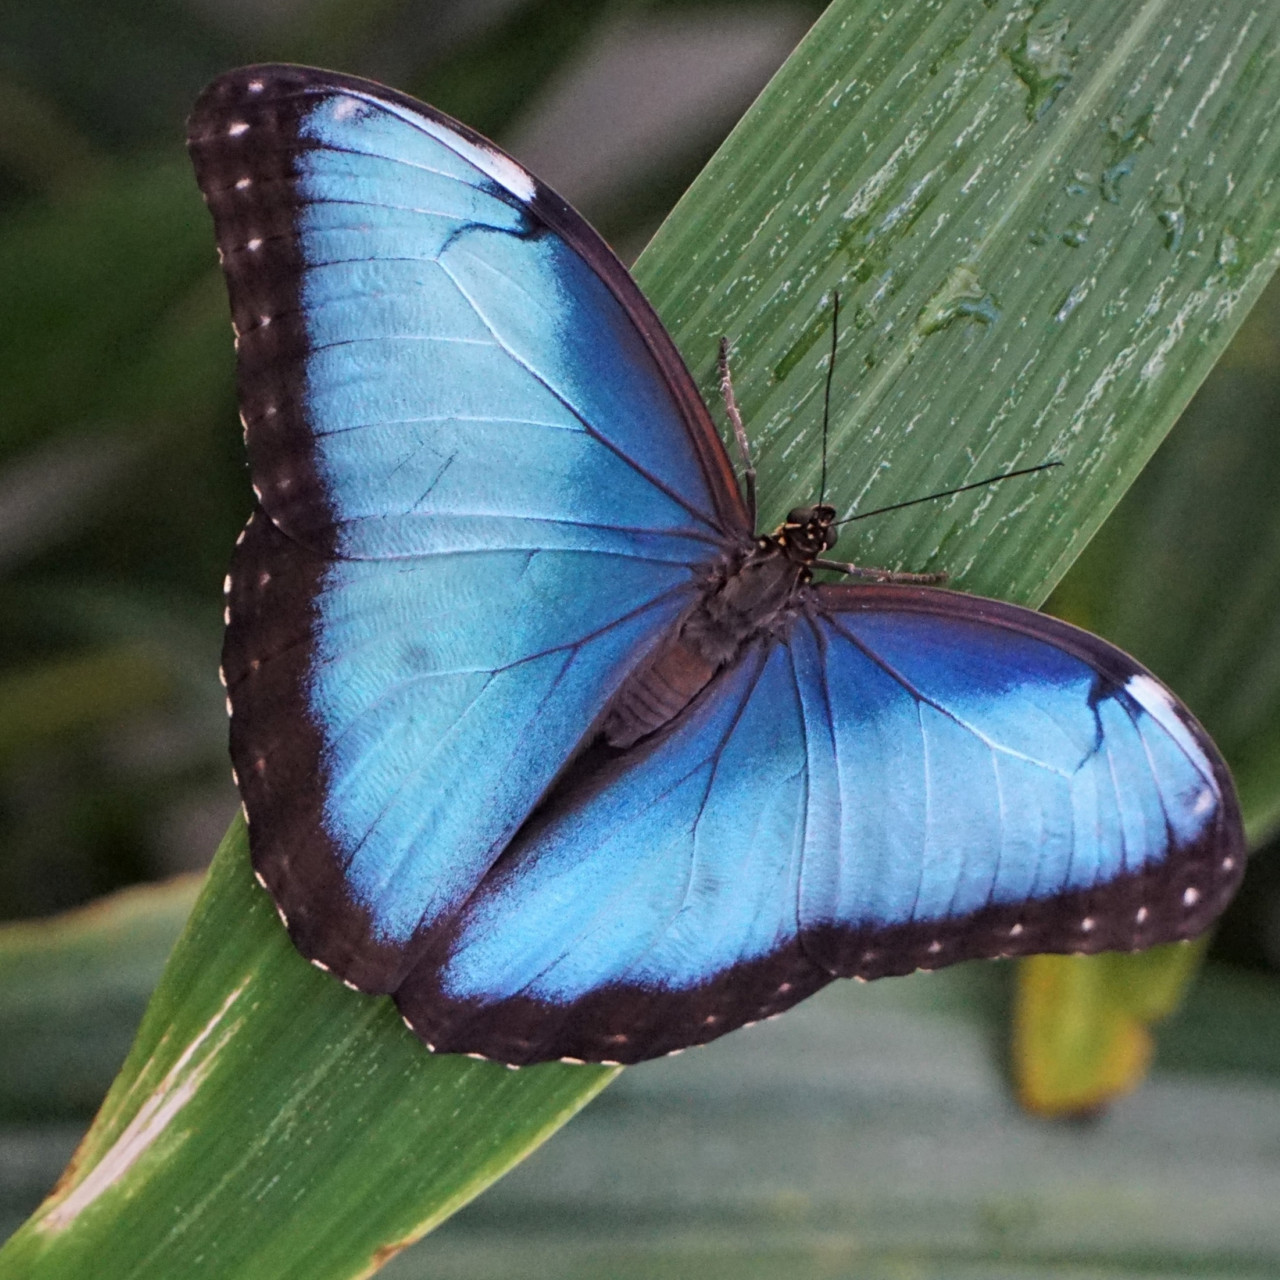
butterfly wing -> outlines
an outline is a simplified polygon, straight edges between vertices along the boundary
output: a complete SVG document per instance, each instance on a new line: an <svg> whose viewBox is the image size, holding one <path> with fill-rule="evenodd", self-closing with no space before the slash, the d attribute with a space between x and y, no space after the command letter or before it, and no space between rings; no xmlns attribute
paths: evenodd
<svg viewBox="0 0 1280 1280"><path fill-rule="evenodd" d="M831 852L812 861L799 904L808 953L836 975L874 977L981 956L1136 949L1198 935L1223 910L1244 871L1240 810L1228 769L1210 738L1176 697L1133 659L1100 639L1048 616L999 602L929 588L825 586L795 645L811 751L811 810L826 815Z"/></svg>
<svg viewBox="0 0 1280 1280"><path fill-rule="evenodd" d="M425 956L396 997L412 1026L435 1046L522 1062L555 1056L634 1062L705 1040L786 1008L836 976L877 977L982 956L1136 948L1195 935L1223 908L1244 868L1239 813L1228 773L1211 742L1178 701L1138 664L1097 638L1025 609L930 588L819 587L782 637L757 641L670 729L622 760L581 759L547 811L521 831L437 952Z"/></svg>
<svg viewBox="0 0 1280 1280"><path fill-rule="evenodd" d="M577 746L625 675L691 603L708 563L751 532L724 452L679 355L627 273L578 215L490 143L419 103L365 81L304 68L267 66L232 72L207 89L190 121L190 149L215 225L237 339L242 416L258 504L230 570L224 670L232 716L232 754L247 811L254 861L302 952L365 990L390 990L401 979L416 935L463 901Z"/></svg>
<svg viewBox="0 0 1280 1280"><path fill-rule="evenodd" d="M675 1051L791 1006L832 979L803 949L797 925L802 880L808 767L802 711L788 648L758 643L718 676L670 728L618 757L587 754L553 794L552 802L521 831L450 930L442 932L394 997L411 1028L437 1050L471 1052L517 1064L551 1058L633 1062Z"/></svg>

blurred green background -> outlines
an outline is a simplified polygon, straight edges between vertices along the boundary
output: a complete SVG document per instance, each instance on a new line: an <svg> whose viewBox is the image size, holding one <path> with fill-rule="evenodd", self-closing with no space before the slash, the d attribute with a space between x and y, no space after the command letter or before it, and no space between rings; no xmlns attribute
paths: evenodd
<svg viewBox="0 0 1280 1280"><path fill-rule="evenodd" d="M33 919L205 864L234 811L217 666L224 564L250 503L232 389L233 353L210 227L182 150L184 117L200 88L222 69L272 59L318 63L383 80L437 105L496 139L571 200L629 260L822 8L820 3L563 0L96 0L19 0L0 13L0 388L0 919ZM1272 286L1147 472L1055 595L1050 607L1133 650L1196 707L1215 707L1209 726L1231 759L1248 759L1241 789L1273 790L1280 763L1280 517L1260 528L1256 514L1280 497L1280 286ZM25 1069L0 1072L0 1232L14 1225L49 1185L118 1063L191 892L181 887L117 916L79 952L14 933L0 1001L0 1037L28 1050ZM546 1186L574 1210L580 1250L545 1273L616 1274L593 1253L612 1222L659 1223L677 1195L653 1172L646 1189L613 1184L602 1153L650 1128L670 1145L651 1168L680 1168L684 1103L712 1096L717 1049L671 1075L635 1072L514 1178L432 1239L434 1275L482 1274L496 1223L540 1219ZM915 978L882 994L832 994L815 1006L876 1050L870 1068L954 1118L953 1149L1022 1139L997 1101L964 1112L963 1100L996 1078L1007 979L988 965L980 978L949 976L927 997ZM1208 975L1161 1041L1166 1071L1280 1081L1280 860L1262 853L1212 945ZM813 1108L788 1122L813 1147L830 1081L811 1063L797 1075L797 1047L822 1014L807 1011L735 1067L742 1092L720 1099L728 1129L778 1103L769 1072L789 1073ZM1034 1196L1009 1176L977 1207L975 1260L1026 1227ZM939 1130L876 1097L888 1167L911 1189L913 1142ZM773 1134L756 1125L720 1159L727 1186L780 1152ZM822 1229L768 1179L755 1196L780 1240ZM1251 680L1226 697L1236 672L1203 642L1208 618L1233 654L1249 636ZM1192 1087L1191 1103L1244 1132L1248 1111ZM1131 1110L1104 1150L1161 1145ZM1257 1155L1268 1172L1249 1179L1236 1147L1214 1156L1258 1191L1275 1177L1276 1153ZM956 1058L948 1081L901 1076L902 1060ZM707 1258L733 1229L730 1213L705 1237ZM937 1204L917 1194L921 1225ZM1252 833L1264 844L1278 813ZM928 1020L944 1004L955 1022ZM866 1154L867 1179L884 1173Z"/></svg>

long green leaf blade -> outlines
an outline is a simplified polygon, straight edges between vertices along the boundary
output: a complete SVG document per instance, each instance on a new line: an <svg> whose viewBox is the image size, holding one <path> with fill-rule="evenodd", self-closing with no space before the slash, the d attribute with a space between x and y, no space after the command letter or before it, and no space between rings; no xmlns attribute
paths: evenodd
<svg viewBox="0 0 1280 1280"><path fill-rule="evenodd" d="M343 1276L363 1274L471 1198L584 1104L611 1078L610 1069L549 1064L516 1073L491 1063L431 1056L403 1027L388 1000L357 999L297 956L248 868L245 828L234 824L150 1006L128 1060L58 1190L0 1256L18 1274L121 1276Z"/></svg>
<svg viewBox="0 0 1280 1280"><path fill-rule="evenodd" d="M124 1059L148 997L194 903L201 878L191 874L162 884L134 887L54 918L6 923L0 927L0 1122L57 1121L90 1116Z"/></svg>

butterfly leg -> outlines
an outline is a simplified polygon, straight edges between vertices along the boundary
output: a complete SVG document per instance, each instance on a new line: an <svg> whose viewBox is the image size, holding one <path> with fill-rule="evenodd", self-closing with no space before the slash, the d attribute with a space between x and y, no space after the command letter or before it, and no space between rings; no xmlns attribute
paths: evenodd
<svg viewBox="0 0 1280 1280"><path fill-rule="evenodd" d="M721 392L738 447L742 456L744 468L743 477L746 493L746 502L751 530L755 531L756 513L756 471L751 460L749 446L743 422L734 394L729 366L729 339L722 336L720 340L718 363Z"/></svg>
<svg viewBox="0 0 1280 1280"><path fill-rule="evenodd" d="M945 582L948 576L945 572L929 573L915 573L865 567L822 559L813 561L813 567L837 571L850 577L883 583L898 583L924 585L935 585Z"/></svg>

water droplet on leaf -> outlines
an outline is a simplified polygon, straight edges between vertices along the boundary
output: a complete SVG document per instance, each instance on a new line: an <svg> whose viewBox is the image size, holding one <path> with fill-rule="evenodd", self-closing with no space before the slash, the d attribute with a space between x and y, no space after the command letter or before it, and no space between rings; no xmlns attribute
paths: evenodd
<svg viewBox="0 0 1280 1280"><path fill-rule="evenodd" d="M1028 24L1017 47L1008 53L1014 71L1028 90L1027 116L1032 122L1042 117L1072 77L1075 54L1067 48L1065 42L1070 30L1070 20L1064 16L1051 21Z"/></svg>
<svg viewBox="0 0 1280 1280"><path fill-rule="evenodd" d="M938 332L960 319L970 320L986 325L995 323L1000 318L1000 309L994 298L982 285L975 271L965 263L953 268L943 286L921 311L916 327L919 334L925 336Z"/></svg>

